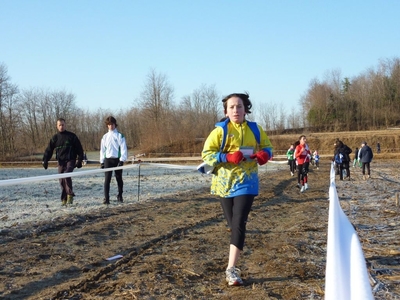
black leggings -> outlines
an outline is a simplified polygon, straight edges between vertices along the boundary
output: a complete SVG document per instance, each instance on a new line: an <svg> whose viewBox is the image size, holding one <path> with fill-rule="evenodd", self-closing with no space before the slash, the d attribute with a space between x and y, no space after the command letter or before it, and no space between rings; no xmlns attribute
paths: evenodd
<svg viewBox="0 0 400 300"><path fill-rule="evenodd" d="M308 182L309 163L310 162L305 162L304 164L300 164L297 166L298 172L298 183L302 183L300 184L303 185Z"/></svg>
<svg viewBox="0 0 400 300"><path fill-rule="evenodd" d="M289 168L290 166L290 170L293 174L296 170L296 164L294 159L292 160L288 160Z"/></svg>
<svg viewBox="0 0 400 300"><path fill-rule="evenodd" d="M255 195L242 195L237 197L229 198L221 198L221 205L226 219L228 223L228 225L231 229L231 233L230 244L235 245L238 249L243 250L245 237L246 225L247 219L251 209L254 199Z"/></svg>

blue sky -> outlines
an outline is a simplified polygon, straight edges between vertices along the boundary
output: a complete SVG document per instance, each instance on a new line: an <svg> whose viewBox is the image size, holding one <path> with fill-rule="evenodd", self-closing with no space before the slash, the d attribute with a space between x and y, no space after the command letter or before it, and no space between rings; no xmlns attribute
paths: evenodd
<svg viewBox="0 0 400 300"><path fill-rule="evenodd" d="M234 92L248 91L255 107L267 103L283 103L288 112L294 107L298 107L300 98L307 90L310 81L315 78L323 80L328 71L340 70L343 77L353 77L371 68L376 68L380 59L390 59L400 56L400 1L392 0L370 1L291 1L179 0L141 0L109 0L0 0L0 63L6 65L11 81L21 89L40 88L52 90L65 90L76 95L76 103L82 109L92 109L102 108L114 111L131 107L143 90L146 78L151 69L167 76L169 82L174 88L175 102L204 85L214 85L221 96Z"/></svg>

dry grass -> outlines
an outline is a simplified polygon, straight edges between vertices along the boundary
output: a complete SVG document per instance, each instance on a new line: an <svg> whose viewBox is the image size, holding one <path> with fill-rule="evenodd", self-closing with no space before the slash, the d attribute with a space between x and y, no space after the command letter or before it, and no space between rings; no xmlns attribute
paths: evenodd
<svg viewBox="0 0 400 300"><path fill-rule="evenodd" d="M312 150L318 149L320 155L330 155L333 153L334 145L334 141L338 138L341 140L353 150L357 147L360 147L362 141L366 141L376 155L376 145L378 141L381 146L381 155L377 155L376 158L383 158L388 159L400 158L400 130L380 130L378 131L359 131L341 132L305 133L309 145ZM292 143L299 139L299 135L292 134L290 135L275 135L269 136L274 147L276 154L284 154Z"/></svg>

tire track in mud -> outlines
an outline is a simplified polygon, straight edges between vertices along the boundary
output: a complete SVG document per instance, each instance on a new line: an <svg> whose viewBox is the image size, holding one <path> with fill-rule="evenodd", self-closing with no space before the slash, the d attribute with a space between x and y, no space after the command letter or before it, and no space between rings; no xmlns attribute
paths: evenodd
<svg viewBox="0 0 400 300"><path fill-rule="evenodd" d="M140 255L148 249L171 239L179 239L179 236L190 230L207 226L221 221L221 214L215 208L220 204L214 199L210 199L208 192L204 195L199 191L191 193L176 194L173 198L157 199L150 202L131 206L115 207L105 212L97 212L92 215L68 217L55 223L44 223L32 225L26 224L24 228L13 229L3 232L1 243L5 246L0 254L0 258L8 261L10 267L1 268L0 278L12 278L15 273L15 268L11 266L17 263L33 264L31 257L39 257L39 262L36 258L37 269L47 268L45 261L56 255L63 259L75 261L78 267L74 266L69 267L67 262L64 266L62 261L55 261L51 263L53 272L41 273L34 271L33 275L39 275L42 279L29 278L28 274L19 273L19 289L0 292L0 296L5 296L11 299L28 298L33 295L33 299L37 299L37 295L47 297L56 293L56 297L65 298L65 291L90 285L99 278L106 276L117 268ZM108 232L120 232L121 241L113 240L113 245L108 246L108 253L120 252L124 256L120 261L110 263L98 258L90 264L83 258L69 258L62 252L57 252L55 244L76 239L75 245L85 244L94 239L102 240ZM123 236L127 234L132 234L132 239L140 244L126 248L127 243ZM147 225L157 228L157 227L166 220L171 222L172 230L166 230L166 224L161 224L161 230L151 230ZM11 252L13 248L24 249L14 257ZM201 216L194 215L196 211L203 212ZM75 252L76 256L81 255L76 247ZM88 251L87 256L95 256ZM73 283L81 278L78 284ZM55 292L60 286L62 290ZM183 220L177 220L180 215ZM166 219L165 215L172 216ZM69 285L68 289L62 288ZM12 284L6 284L11 288ZM157 216L161 216L160 221ZM48 243L49 239L53 243Z"/></svg>
<svg viewBox="0 0 400 300"><path fill-rule="evenodd" d="M99 269L90 278L86 278L75 285L70 286L69 290L64 290L58 291L52 299L65 299L65 297L72 297L78 293L83 291L88 294L92 288L98 288L98 281L102 278L106 277L113 272L118 272L118 269L122 268L126 268L127 265L133 267L138 257L144 254L146 250L155 247L160 248L164 244L169 244L171 239L181 240L184 233L216 224L221 222L221 215L218 214L189 225L176 228L171 231L156 237L146 242L132 248L124 251L123 257L115 263Z"/></svg>

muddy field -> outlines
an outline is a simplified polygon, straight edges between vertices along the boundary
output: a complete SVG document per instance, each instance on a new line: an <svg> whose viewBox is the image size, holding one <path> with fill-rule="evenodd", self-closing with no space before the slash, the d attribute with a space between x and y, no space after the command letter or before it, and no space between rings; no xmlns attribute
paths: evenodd
<svg viewBox="0 0 400 300"><path fill-rule="evenodd" d="M321 164L319 171L311 167L309 178L310 189L303 194L296 188L296 178L290 176L289 170L269 171L261 175L261 193L256 199L248 222L246 244L238 265L242 272L244 287L228 287L223 276L228 261L229 237L218 200L210 196L208 187L134 204L129 204L77 215L69 215L55 220L21 224L0 230L1 251L0 282L0 299L324 299L324 293L328 216L329 162ZM399 161L379 161L372 163L372 179L362 181L361 170L352 168L352 181L337 181L338 194L343 209L358 232L366 259L375 299L400 299L400 211L397 203L400 190ZM106 260L120 254L121 258Z"/></svg>

